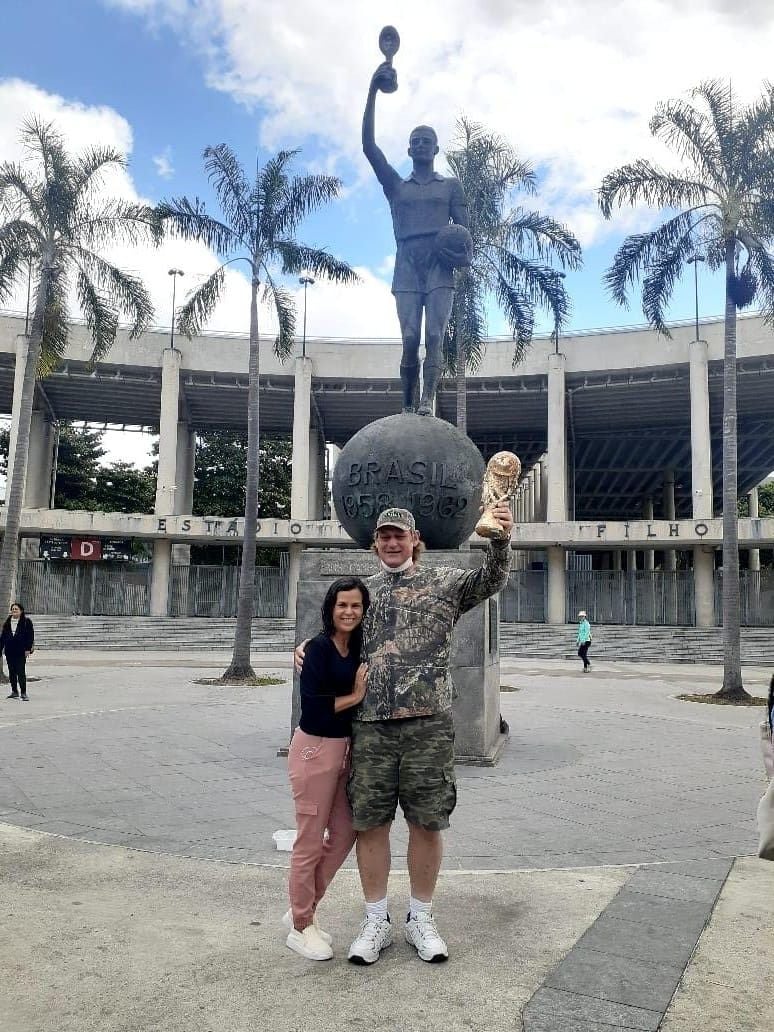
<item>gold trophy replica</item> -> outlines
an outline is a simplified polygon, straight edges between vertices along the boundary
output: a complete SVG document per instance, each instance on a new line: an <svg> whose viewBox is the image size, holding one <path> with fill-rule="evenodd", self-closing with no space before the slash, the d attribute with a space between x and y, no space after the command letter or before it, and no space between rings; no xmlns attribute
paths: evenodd
<svg viewBox="0 0 774 1032"><path fill-rule="evenodd" d="M520 459L513 452L502 451L495 454L488 462L484 476L482 488L482 502L484 512L475 529L476 534L482 537L500 539L506 536L500 524L491 513L491 507L502 501L510 502L517 486L521 469Z"/></svg>

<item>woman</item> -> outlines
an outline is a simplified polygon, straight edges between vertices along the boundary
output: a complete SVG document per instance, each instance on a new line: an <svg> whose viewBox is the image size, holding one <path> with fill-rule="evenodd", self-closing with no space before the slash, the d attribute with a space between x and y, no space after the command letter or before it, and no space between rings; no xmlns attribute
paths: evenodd
<svg viewBox="0 0 774 1032"><path fill-rule="evenodd" d="M578 646L578 655L582 660L584 673L591 669L591 664L588 659L588 650L592 641L591 628L585 611L579 611L578 616L579 622L576 642Z"/></svg>
<svg viewBox="0 0 774 1032"><path fill-rule="evenodd" d="M295 805L297 834L292 854L289 883L291 909L283 919L288 931L287 946L309 960L327 960L333 956L330 936L318 928L315 911L327 888L352 848L356 837L346 794L349 765L352 711L365 695L366 667L359 662L362 620L369 603L368 591L360 579L351 577L338 579L328 589L322 607L323 631L307 643L300 683L301 716L289 750L288 770Z"/></svg>
<svg viewBox="0 0 774 1032"><path fill-rule="evenodd" d="M3 625L0 634L0 651L5 653L11 687L8 699L20 699L28 702L26 672L26 660L34 650L34 629L32 621L26 616L23 605L15 601L10 608L10 614Z"/></svg>

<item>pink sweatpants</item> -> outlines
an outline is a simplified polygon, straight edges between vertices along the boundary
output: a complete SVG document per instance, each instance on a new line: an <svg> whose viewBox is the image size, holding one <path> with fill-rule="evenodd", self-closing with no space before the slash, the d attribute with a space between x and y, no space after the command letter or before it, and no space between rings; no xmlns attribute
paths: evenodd
<svg viewBox="0 0 774 1032"><path fill-rule="evenodd" d="M296 728L289 750L288 768L296 815L297 836L292 852L289 882L289 893L294 925L299 931L311 924L316 909L328 886L350 852L356 837L346 790L350 759L350 739L312 736Z"/></svg>

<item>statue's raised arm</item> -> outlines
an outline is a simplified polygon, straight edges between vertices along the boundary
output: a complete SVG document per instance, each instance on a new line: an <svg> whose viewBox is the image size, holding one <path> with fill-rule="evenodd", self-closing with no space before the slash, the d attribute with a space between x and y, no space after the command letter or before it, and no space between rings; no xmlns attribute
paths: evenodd
<svg viewBox="0 0 774 1032"><path fill-rule="evenodd" d="M362 123L362 141L363 151L388 197L396 182L400 180L399 173L390 165L381 149L377 145L375 139L375 100L377 92L394 92L397 87L397 77L391 61L387 60L378 66L372 77L369 87Z"/></svg>

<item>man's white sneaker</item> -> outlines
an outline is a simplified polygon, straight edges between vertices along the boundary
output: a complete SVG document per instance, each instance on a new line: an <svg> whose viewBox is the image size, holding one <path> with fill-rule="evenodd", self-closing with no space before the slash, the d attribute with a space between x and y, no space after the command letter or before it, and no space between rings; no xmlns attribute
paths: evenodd
<svg viewBox="0 0 774 1032"><path fill-rule="evenodd" d="M413 919L409 914L405 927L405 937L407 942L415 947L421 960L431 963L445 962L448 958L448 946L438 932L433 916L429 913L417 913Z"/></svg>
<svg viewBox="0 0 774 1032"><path fill-rule="evenodd" d="M306 959L317 961L324 961L333 958L333 951L330 945L322 939L313 924L300 932L293 928L288 935L286 943L289 948Z"/></svg>
<svg viewBox="0 0 774 1032"><path fill-rule="evenodd" d="M313 918L313 924L322 940L329 945L332 943L332 936L327 932L322 930L318 923L316 913ZM293 930L292 910L288 910L282 917L281 922L284 928L289 931Z"/></svg>
<svg viewBox="0 0 774 1032"><path fill-rule="evenodd" d="M385 919L369 916L363 922L358 935L350 947L348 958L351 963L359 965L369 965L375 963L379 958L381 951L391 945L393 941L392 925L389 918Z"/></svg>

